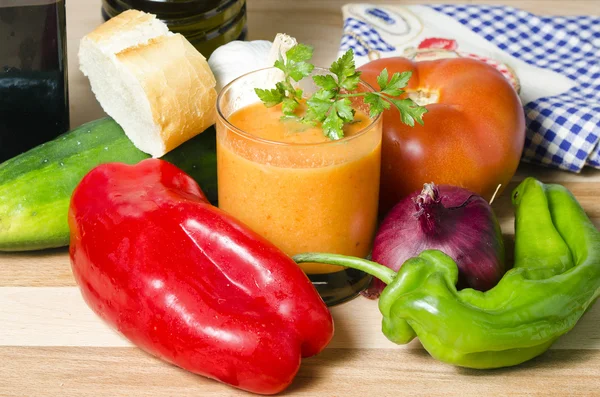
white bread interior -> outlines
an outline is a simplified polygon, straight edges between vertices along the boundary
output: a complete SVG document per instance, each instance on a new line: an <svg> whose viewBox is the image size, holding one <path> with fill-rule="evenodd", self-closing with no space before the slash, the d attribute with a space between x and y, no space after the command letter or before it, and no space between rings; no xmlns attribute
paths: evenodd
<svg viewBox="0 0 600 397"><path fill-rule="evenodd" d="M167 26L153 15L130 9L106 22L81 40L79 52L80 69L89 78L92 90L106 113L114 118L137 148L158 158L215 123L216 82L205 58L181 35L169 32Z"/></svg>

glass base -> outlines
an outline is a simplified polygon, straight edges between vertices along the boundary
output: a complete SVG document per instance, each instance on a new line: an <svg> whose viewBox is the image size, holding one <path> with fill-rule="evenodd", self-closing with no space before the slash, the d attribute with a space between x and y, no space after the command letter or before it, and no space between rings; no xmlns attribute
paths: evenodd
<svg viewBox="0 0 600 397"><path fill-rule="evenodd" d="M309 278L327 306L334 306L348 301L356 297L362 291L368 287L373 277L363 272L355 269L347 269L339 272L324 274L308 274Z"/></svg>

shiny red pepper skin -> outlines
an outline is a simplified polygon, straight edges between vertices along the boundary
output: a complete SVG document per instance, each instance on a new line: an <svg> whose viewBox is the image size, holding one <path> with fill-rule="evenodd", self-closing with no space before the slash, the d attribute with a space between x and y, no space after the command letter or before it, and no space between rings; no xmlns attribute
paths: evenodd
<svg viewBox="0 0 600 397"><path fill-rule="evenodd" d="M282 391L291 383L299 368L301 359L319 353L329 342L333 334L333 323L330 313L306 276L292 260L273 245L224 212L209 204L197 184L180 169L162 160L148 159L134 166L114 163L98 166L87 175L73 193L69 214L71 237L70 251L72 270L86 302L97 314L143 350L185 369L255 393L272 394Z"/></svg>

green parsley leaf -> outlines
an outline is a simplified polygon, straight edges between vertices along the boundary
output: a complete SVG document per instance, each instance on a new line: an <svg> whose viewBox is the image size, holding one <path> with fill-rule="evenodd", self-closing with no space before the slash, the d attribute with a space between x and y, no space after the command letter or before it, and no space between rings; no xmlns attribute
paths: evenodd
<svg viewBox="0 0 600 397"><path fill-rule="evenodd" d="M307 112L304 118L309 121L315 120L321 122L325 120L326 116L333 104L331 100L335 95L335 93L331 91L325 89L321 89L315 93L312 97L308 99L307 104Z"/></svg>
<svg viewBox="0 0 600 397"><path fill-rule="evenodd" d="M407 71L400 73L394 73L391 79L387 84L385 88L382 88L382 93L391 96L398 96L405 92L402 89L406 87L411 76L413 72ZM386 75L388 70L383 70L386 71Z"/></svg>
<svg viewBox="0 0 600 397"><path fill-rule="evenodd" d="M282 102L283 98L285 97L285 93L278 89L263 89L255 88L255 92L260 99L265 105L265 106L269 108L277 105Z"/></svg>
<svg viewBox="0 0 600 397"><path fill-rule="evenodd" d="M338 77L338 81L341 81L344 77L353 73L355 69L355 66L353 56L353 51L354 50L350 49L345 53L337 60L330 66L330 71Z"/></svg>
<svg viewBox="0 0 600 397"><path fill-rule="evenodd" d="M360 76L361 72L357 71L355 73L351 75L346 77L340 84L341 87L348 91L352 91L356 90L360 81Z"/></svg>
<svg viewBox="0 0 600 397"><path fill-rule="evenodd" d="M282 104L282 110L285 116L295 116L295 111L299 105L299 104L295 99L287 98L287 97L283 99Z"/></svg>
<svg viewBox="0 0 600 397"><path fill-rule="evenodd" d="M380 74L377 78L377 82L379 86L381 91L385 90L388 84L389 77L388 74L387 68L384 68Z"/></svg>
<svg viewBox="0 0 600 397"><path fill-rule="evenodd" d="M352 107L351 101L347 98L343 98L335 101L335 109L342 120L347 123L352 122L354 119L355 110Z"/></svg>
<svg viewBox="0 0 600 397"><path fill-rule="evenodd" d="M343 119L339 117L338 113L332 109L326 117L322 125L324 132L326 136L333 140L339 140L344 136L342 131L344 123Z"/></svg>
<svg viewBox="0 0 600 397"><path fill-rule="evenodd" d="M287 73L287 66L284 62L283 59L279 59L275 61L274 66L279 69L283 71L285 73Z"/></svg>
<svg viewBox="0 0 600 397"><path fill-rule="evenodd" d="M286 57L288 61L297 62L302 62L307 61L311 59L313 55L313 48L310 46L302 44L297 44L286 52Z"/></svg>
<svg viewBox="0 0 600 397"><path fill-rule="evenodd" d="M319 119L322 115L321 113L317 113L317 111L313 108L308 107L305 113L304 117L302 117L300 121L304 124L312 126L316 126L318 122L319 122L323 121Z"/></svg>
<svg viewBox="0 0 600 397"><path fill-rule="evenodd" d="M336 96L336 92L329 90L325 89L321 89L315 93L311 99L315 98L317 99L326 100L330 100Z"/></svg>
<svg viewBox="0 0 600 397"><path fill-rule="evenodd" d="M287 66L287 72L289 76L297 82L308 76L314 69L314 65L306 62L289 62Z"/></svg>
<svg viewBox="0 0 600 397"><path fill-rule="evenodd" d="M291 92L289 93L295 92L294 88L290 82L286 81L276 82L276 88L285 95L286 92Z"/></svg>
<svg viewBox="0 0 600 397"><path fill-rule="evenodd" d="M297 44L286 52L286 60L283 71L286 73L286 79L287 81L289 76L297 82L306 77L313 71L314 67L315 66L305 61L312 59L313 53L313 48L303 44ZM276 61L275 67L279 67Z"/></svg>
<svg viewBox="0 0 600 397"><path fill-rule="evenodd" d="M338 85L336 80L335 80L333 76L329 75L315 75L317 76L313 76L313 80L317 86L321 87L327 90L333 90L337 89Z"/></svg>
<svg viewBox="0 0 600 397"><path fill-rule="evenodd" d="M367 93L364 97L364 103L369 105L370 111L370 117L375 117L381 113L385 110L389 109L391 107L390 103L383 99L379 94L375 93Z"/></svg>
<svg viewBox="0 0 600 397"><path fill-rule="evenodd" d="M416 104L413 100L408 98L404 99L397 100L397 99L388 98L398 109L400 113L402 122L407 125L413 127L415 121L416 121L423 126L423 121L422 116L427 113L427 109Z"/></svg>
<svg viewBox="0 0 600 397"><path fill-rule="evenodd" d="M336 61L331 66L330 71L338 77L338 86L347 90L352 91L356 89L360 80L360 72L355 70L354 54L352 49L350 49L345 53Z"/></svg>

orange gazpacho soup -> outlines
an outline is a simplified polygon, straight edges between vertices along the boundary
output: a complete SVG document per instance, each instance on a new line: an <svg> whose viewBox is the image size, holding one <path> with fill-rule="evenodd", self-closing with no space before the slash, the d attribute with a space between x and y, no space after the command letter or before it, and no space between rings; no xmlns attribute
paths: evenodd
<svg viewBox="0 0 600 397"><path fill-rule="evenodd" d="M261 102L234 111L227 119L229 125L219 120L217 146L219 207L236 217L290 255L305 252L327 252L364 257L369 254L376 227L378 202L381 147L381 120L373 121L364 112L356 111L355 122L344 126L344 139L332 141L324 135L320 126L311 127L294 120L281 120L281 107L266 108ZM307 274L329 273L344 270L340 267L320 264L300 264Z"/></svg>

